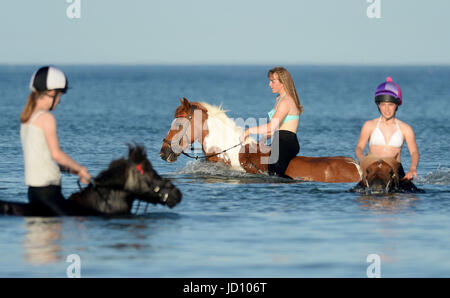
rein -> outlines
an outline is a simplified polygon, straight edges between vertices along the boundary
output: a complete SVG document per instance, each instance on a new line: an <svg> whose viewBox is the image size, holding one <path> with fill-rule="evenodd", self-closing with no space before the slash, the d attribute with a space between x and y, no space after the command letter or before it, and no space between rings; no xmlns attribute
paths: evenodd
<svg viewBox="0 0 450 298"><path fill-rule="evenodd" d="M94 179L91 178L87 180L92 186L94 191L96 191L100 198L104 201L105 201L106 205L109 205L109 198L105 198L102 194L97 187L97 184ZM78 186L80 190L80 192L84 190L83 189L80 183L80 179L78 179L77 182Z"/></svg>
<svg viewBox="0 0 450 298"><path fill-rule="evenodd" d="M196 156L189 155L187 152L186 154L183 150L181 153L189 158L195 159L196 160L201 159L205 159L205 160L211 157L213 157L219 155L228 151L238 146L239 146L243 145L240 143L231 147L220 152L208 155L200 156L196 155Z"/></svg>
<svg viewBox="0 0 450 298"><path fill-rule="evenodd" d="M259 174L264 174L264 172L250 160L248 153L246 153L245 156L247 160L248 163L257 170Z"/></svg>

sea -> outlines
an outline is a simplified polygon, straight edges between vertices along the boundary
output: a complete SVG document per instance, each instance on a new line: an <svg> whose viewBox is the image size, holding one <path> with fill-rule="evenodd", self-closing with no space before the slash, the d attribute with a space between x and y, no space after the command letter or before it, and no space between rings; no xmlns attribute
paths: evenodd
<svg viewBox="0 0 450 298"><path fill-rule="evenodd" d="M450 277L450 66L384 66L284 65L292 75L304 109L297 134L302 156L353 156L363 122L380 116L374 101L374 89L389 76L402 87L403 103L398 109L397 118L409 124L414 130L420 154L417 184L425 193L410 194L368 195L349 192L354 183L291 182L263 175L244 174L222 166L180 156L176 163L168 163L159 158L159 150L172 122L180 97L221 106L231 119L264 118L276 101L268 85L267 72L273 65L56 65L67 74L70 88L55 111L61 148L80 164L85 165L93 176L106 169L111 161L126 155L128 143L144 144L154 169L162 176L171 179L183 194L182 202L172 209L161 205L133 206L133 216L112 218L100 217L65 217L51 218L8 216L0 215L0 277L66 277L76 271L73 266L77 259L77 275L83 277L179 277L183 278L352 277ZM27 202L27 188L24 182L24 168L20 137L20 114L26 102L30 77L40 65L0 65L0 200ZM65 197L78 190L77 176L64 174L61 180ZM409 169L410 156L406 143L401 154L405 170Z"/></svg>

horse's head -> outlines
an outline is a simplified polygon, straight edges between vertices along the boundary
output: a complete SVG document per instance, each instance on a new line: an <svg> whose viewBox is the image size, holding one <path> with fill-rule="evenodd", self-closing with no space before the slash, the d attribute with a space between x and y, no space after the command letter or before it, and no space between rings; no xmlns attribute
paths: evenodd
<svg viewBox="0 0 450 298"><path fill-rule="evenodd" d="M398 174L398 170L399 164L395 159L378 159L369 161L369 160L361 163L361 167L363 171L362 186L366 188L372 193L387 193L392 191L398 188L399 181Z"/></svg>
<svg viewBox="0 0 450 298"><path fill-rule="evenodd" d="M184 97L182 102L179 98L181 105L176 110L174 116L174 120L167 135L163 140L162 146L160 152L160 157L164 160L170 162L175 162L180 154L195 141L201 141L202 136L206 135L203 124L207 117L207 110L197 103L191 103Z"/></svg>
<svg viewBox="0 0 450 298"><path fill-rule="evenodd" d="M181 201L182 194L169 180L161 177L158 174L153 168L150 162L147 158L146 152L143 146L133 146L129 145L129 150L128 159L121 159L113 161L107 170L101 173L95 179L95 183L99 186L108 187L132 193L133 197L150 203L167 205L171 208Z"/></svg>

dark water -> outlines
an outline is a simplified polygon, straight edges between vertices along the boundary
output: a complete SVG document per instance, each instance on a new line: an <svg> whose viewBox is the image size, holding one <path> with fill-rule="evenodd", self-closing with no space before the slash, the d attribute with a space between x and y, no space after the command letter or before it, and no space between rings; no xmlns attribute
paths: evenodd
<svg viewBox="0 0 450 298"><path fill-rule="evenodd" d="M379 116L372 98L375 87L389 74L402 88L405 99L396 116L414 127L421 156L417 185L425 190L425 194L398 194L386 196L364 196L347 191L353 184L292 183L233 172L221 166L205 164L182 157L174 164L167 164L158 157L161 141L169 129L179 96L223 106L231 118L264 117L274 104L266 76L269 66L184 66L103 67L61 66L69 77L71 89L55 112L61 146L66 152L96 175L114 159L126 154L126 143L134 141L145 144L152 164L160 174L173 180L183 193L183 202L173 209L151 205L145 214L139 208L137 217L109 219L92 217L44 219L0 216L0 277L66 277L67 255L77 254L81 257L81 277L366 277L366 257L373 253L381 256L381 276L386 277L450 277L449 229L450 225L450 123L450 67L337 67L289 66L305 109L301 119L298 135L302 154L308 156L353 155L363 121ZM26 201L18 118L28 95L29 78L37 66L0 66L0 124L2 129L0 145L0 200ZM77 190L76 177L65 175L62 180L65 196ZM408 169L410 158L406 145L403 151L403 165Z"/></svg>

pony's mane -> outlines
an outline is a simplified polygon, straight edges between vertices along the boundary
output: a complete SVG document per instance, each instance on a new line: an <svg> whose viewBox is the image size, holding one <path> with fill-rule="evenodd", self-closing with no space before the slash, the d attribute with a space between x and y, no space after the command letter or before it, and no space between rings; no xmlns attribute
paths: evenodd
<svg viewBox="0 0 450 298"><path fill-rule="evenodd" d="M236 125L235 121L230 118L226 115L226 110L222 109L222 107L209 104L205 102L199 102L207 111L208 117L212 117L216 119L222 121L225 126L230 128L238 134L240 134L243 132L241 128Z"/></svg>

